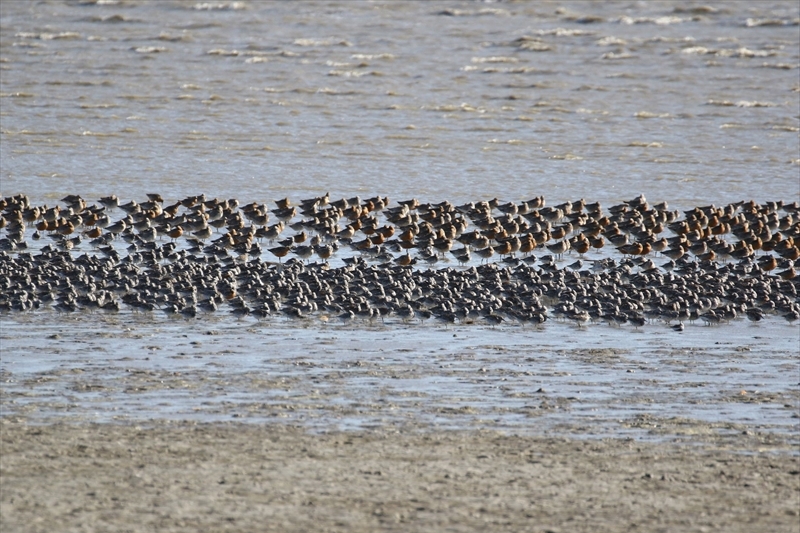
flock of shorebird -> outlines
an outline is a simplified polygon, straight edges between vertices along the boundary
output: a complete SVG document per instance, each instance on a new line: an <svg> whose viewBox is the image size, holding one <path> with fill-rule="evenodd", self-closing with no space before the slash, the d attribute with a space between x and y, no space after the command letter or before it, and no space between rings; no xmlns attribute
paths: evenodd
<svg viewBox="0 0 800 533"><path fill-rule="evenodd" d="M743 317L755 321L777 314L792 323L800 317L797 268L800 258L800 207L798 203L742 201L719 207L710 205L682 212L669 209L666 203L651 204L642 196L607 208L580 200L547 207L543 196L520 202L481 201L462 205L405 200L392 205L386 197L331 200L328 194L294 204L287 198L270 205L192 196L170 204L157 194L147 194L147 200L122 202L114 195L91 204L76 194L63 198L60 205L32 205L24 194L0 199L0 311L23 311L44 308L65 312L96 309L160 311L185 318L225 308L236 316L283 316L352 322L435 320L444 323L542 323L549 318L570 320L580 325L598 321L636 326L661 321L680 332L687 321L700 320L710 325Z"/></svg>

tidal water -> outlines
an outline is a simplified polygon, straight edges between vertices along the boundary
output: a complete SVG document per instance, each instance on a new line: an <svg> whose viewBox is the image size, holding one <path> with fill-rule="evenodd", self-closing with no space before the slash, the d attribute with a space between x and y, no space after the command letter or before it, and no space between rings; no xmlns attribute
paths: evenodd
<svg viewBox="0 0 800 533"><path fill-rule="evenodd" d="M686 206L742 200L798 199L799 32L797 2L716 2L707 7L695 2L218 2L122 1L4 2L0 12L2 154L0 176L3 196L21 192L52 203L69 192L91 198L112 193L128 199L150 190L171 198L191 194L271 200L287 196L308 198L329 191L333 197L380 194L396 199L415 194L428 201L520 198L542 194L559 202L578 198L614 202L640 194Z"/></svg>
<svg viewBox="0 0 800 533"><path fill-rule="evenodd" d="M93 201L110 194L139 201L156 192L172 203L192 194L269 203L281 198L388 196L392 203L414 197L427 202L520 201L543 194L551 204L580 198L611 204L639 196L680 209L745 200L800 201L800 7L795 1L728 2L320 2L74 0L0 3L0 196L27 194L34 204L56 205L68 193ZM448 427L493 427L523 432L550 431L564 423L603 435L629 431L643 415L704 420L732 430L754 427L793 433L798 429L800 329L780 321L707 327L695 324L679 335L662 326L613 328L601 323L584 329L553 322L537 330L514 327L371 326L269 322L223 317L189 321L136 315L67 317L44 311L0 316L2 415L44 420L66 416L99 420L164 418L286 420L319 428L368 426L421 420Z"/></svg>

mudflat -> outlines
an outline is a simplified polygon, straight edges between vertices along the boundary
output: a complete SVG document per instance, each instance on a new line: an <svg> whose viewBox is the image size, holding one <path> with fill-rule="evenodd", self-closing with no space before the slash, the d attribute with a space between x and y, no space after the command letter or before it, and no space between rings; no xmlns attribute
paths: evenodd
<svg viewBox="0 0 800 533"><path fill-rule="evenodd" d="M542 531L657 531L800 532L800 456L784 440L747 433L717 441L641 442L631 438L585 439L577 437L511 436L491 431L418 430L407 433L378 429L349 432L311 433L305 429L279 424L156 422L151 425L66 423L32 425L8 418L0 420L1 447L0 528L3 532L102 531L285 531Z"/></svg>

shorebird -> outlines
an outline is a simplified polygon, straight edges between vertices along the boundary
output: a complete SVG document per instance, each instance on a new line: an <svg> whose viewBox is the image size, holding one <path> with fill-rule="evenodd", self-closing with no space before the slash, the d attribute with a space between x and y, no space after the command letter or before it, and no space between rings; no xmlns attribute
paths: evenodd
<svg viewBox="0 0 800 533"><path fill-rule="evenodd" d="M756 307L752 307L747 309L745 313L748 319L753 322L757 322L763 320L764 314L762 310Z"/></svg>
<svg viewBox="0 0 800 533"><path fill-rule="evenodd" d="M356 317L355 313L351 310L347 310L336 317L338 321L339 321L346 325L353 321Z"/></svg>
<svg viewBox="0 0 800 533"><path fill-rule="evenodd" d="M291 250L291 246L277 246L279 247L270 248L268 251L274 255L279 258L279 262L281 262L281 258L285 257Z"/></svg>
<svg viewBox="0 0 800 533"><path fill-rule="evenodd" d="M773 255L769 255L763 257L758 260L758 264L761 269L766 272L774 270L778 265L777 259Z"/></svg>
<svg viewBox="0 0 800 533"><path fill-rule="evenodd" d="M579 253L579 257L583 257L589 250L591 245L589 239L582 234L580 234L570 241L570 248L574 249Z"/></svg>
<svg viewBox="0 0 800 533"><path fill-rule="evenodd" d="M500 244L494 247L494 251L499 255L507 255L512 253L512 246L510 242L505 241Z"/></svg>
<svg viewBox="0 0 800 533"><path fill-rule="evenodd" d="M710 310L698 317L705 321L708 326L715 325L720 323L723 318L712 310Z"/></svg>
<svg viewBox="0 0 800 533"><path fill-rule="evenodd" d="M105 197L100 198L99 202L103 205L110 209L116 208L119 204L119 199L116 195L112 195Z"/></svg>
<svg viewBox="0 0 800 533"><path fill-rule="evenodd" d="M644 326L646 322L646 318L643 316L638 314L628 315L628 321L637 329L640 327Z"/></svg>
<svg viewBox="0 0 800 533"><path fill-rule="evenodd" d="M327 245L319 245L313 248L317 254L322 260L327 261L332 255L334 251L334 247L332 243Z"/></svg>
<svg viewBox="0 0 800 533"><path fill-rule="evenodd" d="M684 251L682 247L679 246L675 248L669 248L661 251L661 254L669 258L673 261L676 261L684 256Z"/></svg>
<svg viewBox="0 0 800 533"><path fill-rule="evenodd" d="M488 247L490 244L490 240L487 236L483 235L476 235L472 240L470 244L471 248L474 250L482 249Z"/></svg>
<svg viewBox="0 0 800 533"><path fill-rule="evenodd" d="M245 215L253 224L262 227L267 226L269 219L269 214L266 212L255 211Z"/></svg>
<svg viewBox="0 0 800 533"><path fill-rule="evenodd" d="M628 255L632 256L635 255L639 255L643 252L643 247L642 243L636 242L631 244L625 244L621 246L617 246L616 249L624 255Z"/></svg>
<svg viewBox="0 0 800 533"><path fill-rule="evenodd" d="M312 256L314 252L314 248L311 246L299 245L291 247L291 251L296 255L303 260L308 260Z"/></svg>
<svg viewBox="0 0 800 533"><path fill-rule="evenodd" d="M470 252L468 248L464 247L464 248L455 252L454 251L455 257L459 264L464 265L470 261L471 257Z"/></svg>
<svg viewBox="0 0 800 533"><path fill-rule="evenodd" d="M346 240L352 239L357 231L354 225L350 224L350 225L345 226L345 228L337 232L336 235L339 239Z"/></svg>
<svg viewBox="0 0 800 533"><path fill-rule="evenodd" d="M272 213L281 221L285 222L291 219L296 216L297 212L297 208L293 206L292 207L280 208L272 210Z"/></svg>
<svg viewBox="0 0 800 533"><path fill-rule="evenodd" d="M784 280L793 280L797 275L796 270L793 265L787 268L787 269L777 272L777 276Z"/></svg>
<svg viewBox="0 0 800 533"><path fill-rule="evenodd" d="M393 260L394 262L399 265L404 267L412 265L416 263L416 259L412 259L408 252L404 255L402 255Z"/></svg>
<svg viewBox="0 0 800 533"><path fill-rule="evenodd" d="M96 226L92 228L84 232L84 233L87 237L91 239L95 239L101 236L102 234L102 229Z"/></svg>
<svg viewBox="0 0 800 533"><path fill-rule="evenodd" d="M567 226L560 226L552 229L550 233L552 239L557 240L562 240L569 234Z"/></svg>
<svg viewBox="0 0 800 533"><path fill-rule="evenodd" d="M584 310L574 310L567 314L567 318L571 320L576 323L580 327L584 327L585 325L591 318L590 314Z"/></svg>
<svg viewBox="0 0 800 533"><path fill-rule="evenodd" d="M492 246L488 246L480 249L474 249L474 253L480 257L481 257L481 261L490 259L494 254L494 249Z"/></svg>
<svg viewBox="0 0 800 533"><path fill-rule="evenodd" d="M251 311L249 307L245 306L238 306L231 309L230 313L237 317L240 321L244 317L249 315Z"/></svg>
<svg viewBox="0 0 800 533"><path fill-rule="evenodd" d="M204 241L210 238L213 234L212 227L206 224L203 224L203 227L191 233L200 240Z"/></svg>
<svg viewBox="0 0 800 533"><path fill-rule="evenodd" d="M787 313L782 315L785 320L791 324L800 319L800 313L796 310L792 310Z"/></svg>
<svg viewBox="0 0 800 533"><path fill-rule="evenodd" d="M523 255L528 255L537 247L537 243L535 239L532 235L528 233L520 240L521 242L519 250Z"/></svg>
<svg viewBox="0 0 800 533"><path fill-rule="evenodd" d="M139 237L145 242L154 242L158 236L158 232L156 228L150 227L143 230L139 232Z"/></svg>
<svg viewBox="0 0 800 533"><path fill-rule="evenodd" d="M557 259L560 259L570 248L570 244L569 240L563 240L551 245L546 245L547 249L556 256Z"/></svg>
<svg viewBox="0 0 800 533"><path fill-rule="evenodd" d="M406 323L412 320L416 317L416 311L408 304L396 310L395 313L398 317L400 317L402 321Z"/></svg>
<svg viewBox="0 0 800 533"><path fill-rule="evenodd" d="M179 225L174 227L174 228L167 225L166 232L169 237L174 241L182 236L184 232L183 228Z"/></svg>
<svg viewBox="0 0 800 533"><path fill-rule="evenodd" d="M281 234L285 227L284 223L282 221L268 227L265 231L263 228L259 228L256 233L257 238L265 238L271 243Z"/></svg>
<svg viewBox="0 0 800 533"><path fill-rule="evenodd" d="M433 241L433 246L443 257L446 252L450 251L453 245L453 241L449 239L445 238L440 238Z"/></svg>
<svg viewBox="0 0 800 533"><path fill-rule="evenodd" d="M493 327L496 325L500 324L504 321L503 317L497 314L493 313L488 313L483 316L484 320L485 320Z"/></svg>

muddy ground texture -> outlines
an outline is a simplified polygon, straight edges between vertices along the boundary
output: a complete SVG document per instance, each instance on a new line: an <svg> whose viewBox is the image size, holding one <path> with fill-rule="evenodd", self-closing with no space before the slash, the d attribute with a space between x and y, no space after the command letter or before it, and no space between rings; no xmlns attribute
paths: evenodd
<svg viewBox="0 0 800 533"><path fill-rule="evenodd" d="M98 531L509 531L744 531L800 532L800 456L782 439L745 433L691 444L640 442L633 438L595 439L509 436L487 431L415 431L405 434L389 430L313 434L289 425L163 423L149 425L68 423L32 425L7 418L0 420L2 482L0 486L0 529L5 532Z"/></svg>

